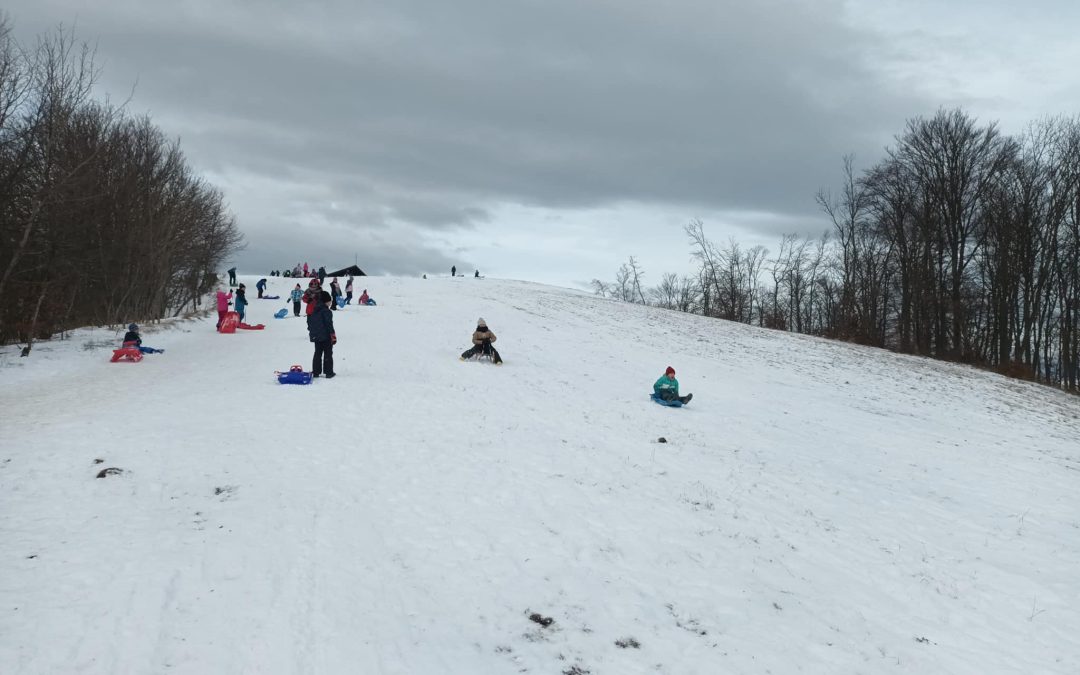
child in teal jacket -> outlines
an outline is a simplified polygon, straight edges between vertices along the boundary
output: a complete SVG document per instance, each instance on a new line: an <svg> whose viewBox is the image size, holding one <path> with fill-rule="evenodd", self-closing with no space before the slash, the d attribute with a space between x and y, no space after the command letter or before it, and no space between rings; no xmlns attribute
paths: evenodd
<svg viewBox="0 0 1080 675"><path fill-rule="evenodd" d="M692 398L692 393L685 396L679 396L679 385L675 375L674 367L668 366L664 373L654 384L654 395L658 398L665 401L672 401L677 400L684 404L688 403Z"/></svg>
<svg viewBox="0 0 1080 675"><path fill-rule="evenodd" d="M238 314L240 322L243 322L246 317L246 307L248 303L246 299L246 290L245 286L242 282L237 289L234 305L235 309Z"/></svg>

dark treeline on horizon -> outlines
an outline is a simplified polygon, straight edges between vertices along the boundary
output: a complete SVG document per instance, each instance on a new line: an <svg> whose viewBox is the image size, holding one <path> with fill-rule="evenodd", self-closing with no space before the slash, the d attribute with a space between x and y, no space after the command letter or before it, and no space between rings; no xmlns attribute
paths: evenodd
<svg viewBox="0 0 1080 675"><path fill-rule="evenodd" d="M1032 123L1020 137L1004 136L994 124L983 126L962 110L942 110L930 119L911 119L881 162L858 175L850 157L844 160L843 184L838 193L822 190L816 199L834 226L819 239L785 235L774 258L761 246L745 249L733 240L721 247L707 239L700 220L685 227L698 265L696 276L664 275L655 287L642 286L643 271L633 256L620 269L614 283L592 281L599 295L768 327L852 341L899 351L993 368L1008 375L1036 380L1075 392L1080 391L1080 118L1054 118Z"/></svg>
<svg viewBox="0 0 1080 675"><path fill-rule="evenodd" d="M62 30L39 38L34 46L21 45L12 37L10 21L0 12L0 299L0 343L39 339L72 327L152 320L199 306L199 301L216 283L216 269L241 244L241 237L220 192L192 173L176 141L171 141L146 117L131 117L118 108L90 97L97 73L92 51Z"/></svg>

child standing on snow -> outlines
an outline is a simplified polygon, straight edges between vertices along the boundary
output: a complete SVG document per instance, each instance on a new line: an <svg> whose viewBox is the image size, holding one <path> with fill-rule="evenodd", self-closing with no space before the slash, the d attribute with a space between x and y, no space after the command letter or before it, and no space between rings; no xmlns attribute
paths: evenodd
<svg viewBox="0 0 1080 675"><path fill-rule="evenodd" d="M256 285L258 294L258 298L262 299L265 288L267 284L267 278L263 278L258 281Z"/></svg>
<svg viewBox="0 0 1080 675"><path fill-rule="evenodd" d="M248 302L246 299L246 286L241 282L236 292L235 307L241 322L245 321L246 311L246 306Z"/></svg>
<svg viewBox="0 0 1080 675"><path fill-rule="evenodd" d="M217 329L220 330L223 321L228 310L229 305L233 297L231 289L227 295L220 287L216 294L217 308L218 314Z"/></svg>
<svg viewBox="0 0 1080 675"><path fill-rule="evenodd" d="M353 297L353 283L354 285L353 277L350 275L347 281L345 289L346 293L346 297L345 304L347 305L351 304L351 301Z"/></svg>
<svg viewBox="0 0 1080 675"><path fill-rule="evenodd" d="M320 302L320 296L323 291L317 278L313 278L309 281L308 288L304 293L302 297L303 301L306 305L306 315L309 316L314 312Z"/></svg>
<svg viewBox="0 0 1080 675"><path fill-rule="evenodd" d="M331 291L331 297L332 301L330 306L331 310L336 310L338 307L338 300L341 295L341 289L337 277L333 277L330 285Z"/></svg>
<svg viewBox="0 0 1080 675"><path fill-rule="evenodd" d="M461 356L461 360L465 360L480 355L489 355L494 363L501 366L502 361L501 357L493 345L497 338L494 333L490 331L484 319L480 318L477 323L477 327L472 336L473 347L466 351Z"/></svg>
<svg viewBox="0 0 1080 675"><path fill-rule="evenodd" d="M312 371L314 378L324 374L327 379L335 377L333 362L333 346L336 342L336 335L333 324L333 315L328 305L332 299L329 293L321 290L315 308L307 317L307 322L310 340L314 345L314 351Z"/></svg>
<svg viewBox="0 0 1080 675"><path fill-rule="evenodd" d="M688 403L692 398L692 393L685 396L679 396L679 385L675 375L674 367L668 366L664 373L654 384L654 396L665 401L672 401L677 400L684 404Z"/></svg>
<svg viewBox="0 0 1080 675"><path fill-rule="evenodd" d="M303 295L303 291L302 291L299 283L297 283L290 294L290 298L293 304L293 310L294 316L298 317L300 316L301 302Z"/></svg>

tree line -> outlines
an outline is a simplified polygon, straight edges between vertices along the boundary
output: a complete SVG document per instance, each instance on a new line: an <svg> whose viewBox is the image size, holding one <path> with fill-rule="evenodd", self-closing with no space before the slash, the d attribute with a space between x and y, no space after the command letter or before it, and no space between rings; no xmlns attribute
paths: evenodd
<svg viewBox="0 0 1080 675"><path fill-rule="evenodd" d="M216 284L216 270L243 242L233 217L227 210L222 193L199 177L188 164L176 140L171 140L145 116L133 117L111 103L94 100L92 92L99 73L92 50L61 28L27 46L14 39L9 18L0 15L0 298L0 343L41 339L72 327L153 320L199 307L200 301Z"/></svg>
<svg viewBox="0 0 1080 675"><path fill-rule="evenodd" d="M859 173L850 157L845 158L839 189L818 192L817 201L833 227L819 238L784 235L775 256L761 246L743 248L734 239L721 246L708 239L700 220L686 226L697 273L683 276L666 273L655 287L643 287L644 270L633 256L620 269L614 282L592 281L597 294L766 327L847 340L903 352L968 363L1080 392L1080 118L1051 118L1032 123L1020 136L1004 136L994 123L983 125L961 109L942 110L932 117L911 119L876 165Z"/></svg>

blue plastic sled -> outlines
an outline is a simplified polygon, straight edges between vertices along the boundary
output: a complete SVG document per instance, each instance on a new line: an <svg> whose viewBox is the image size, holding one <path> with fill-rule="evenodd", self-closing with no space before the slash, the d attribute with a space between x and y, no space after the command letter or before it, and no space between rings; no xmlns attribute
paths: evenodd
<svg viewBox="0 0 1080 675"><path fill-rule="evenodd" d="M377 303L376 303L374 299L369 298L369 299L366 304L369 306L376 306Z"/></svg>
<svg viewBox="0 0 1080 675"><path fill-rule="evenodd" d="M337 305L339 309L344 307L346 303L346 299L345 298L341 296L337 296Z"/></svg>
<svg viewBox="0 0 1080 675"><path fill-rule="evenodd" d="M312 373L300 370L298 366L293 366L297 370L292 370L285 372L276 372L279 384L288 384L309 385L312 381Z"/></svg>
<svg viewBox="0 0 1080 675"><path fill-rule="evenodd" d="M280 295L265 295L260 298L257 299L260 299L275 300L280 299Z"/></svg>
<svg viewBox="0 0 1080 675"><path fill-rule="evenodd" d="M653 401L661 405L671 407L682 407L683 403L677 399L673 400L665 400L659 397L657 394L654 393L649 396Z"/></svg>
<svg viewBox="0 0 1080 675"><path fill-rule="evenodd" d="M286 317L288 313L288 308L283 308L274 314L274 318L278 319L282 319Z"/></svg>

